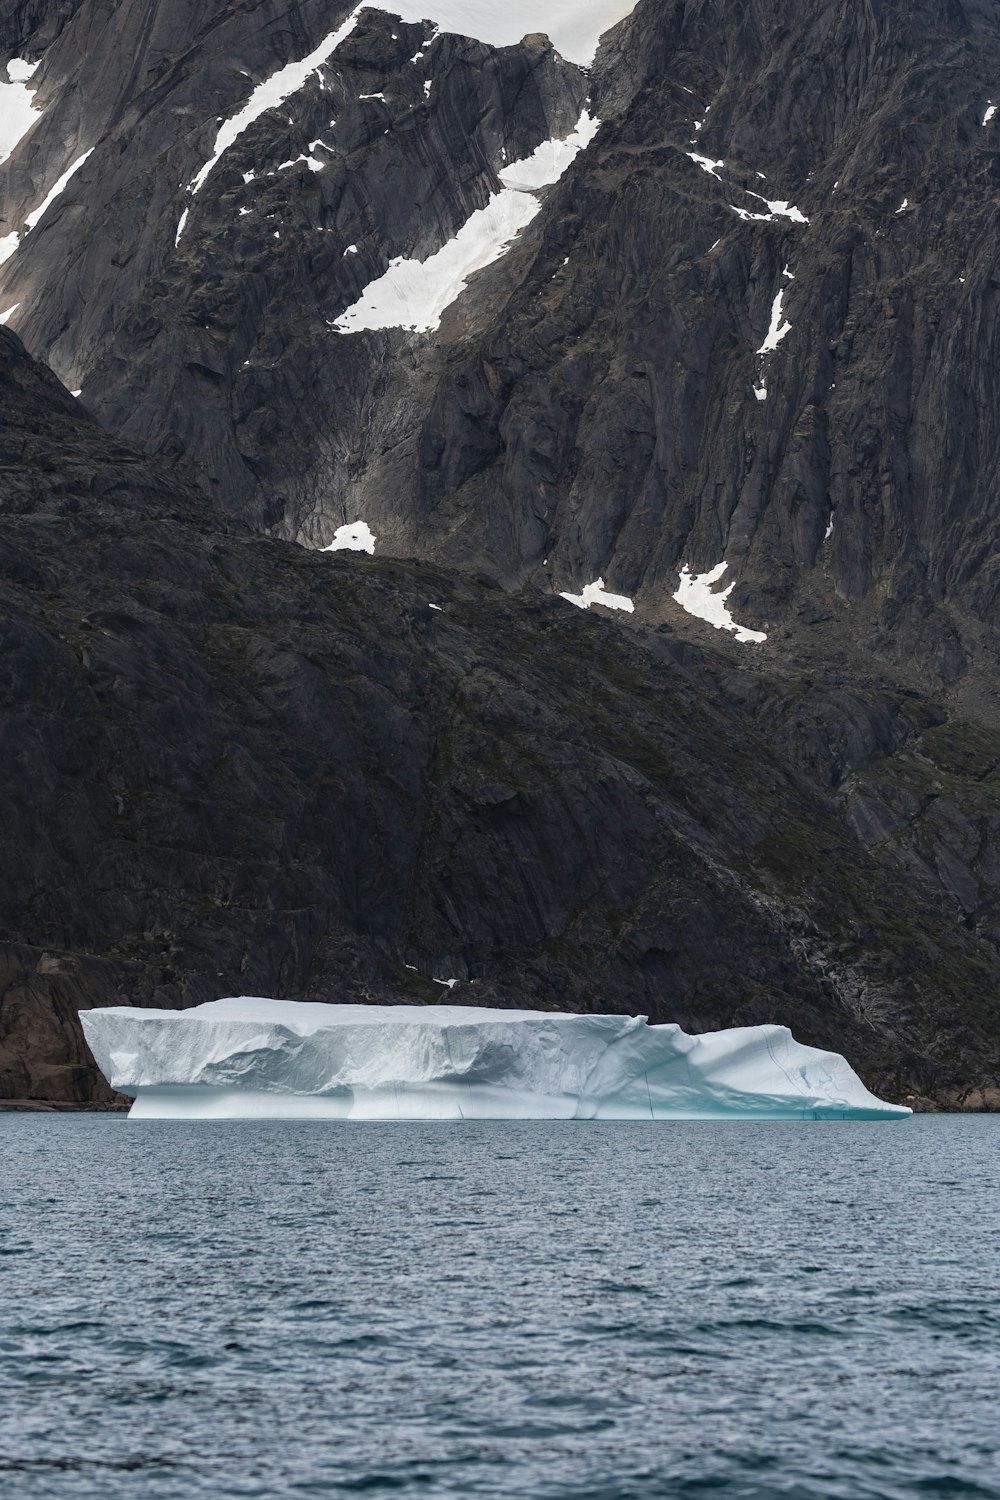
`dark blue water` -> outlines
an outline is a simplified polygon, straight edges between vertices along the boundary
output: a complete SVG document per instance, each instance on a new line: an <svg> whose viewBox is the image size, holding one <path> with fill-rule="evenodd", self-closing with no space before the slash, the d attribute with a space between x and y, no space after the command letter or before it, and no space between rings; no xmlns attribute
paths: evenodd
<svg viewBox="0 0 1000 1500"><path fill-rule="evenodd" d="M919 1118L903 1124L492 1124L130 1123L118 1116L0 1116L0 1495L14 1497L114 1497L503 1496L619 1500L643 1497L1000 1497L1000 1118Z"/></svg>

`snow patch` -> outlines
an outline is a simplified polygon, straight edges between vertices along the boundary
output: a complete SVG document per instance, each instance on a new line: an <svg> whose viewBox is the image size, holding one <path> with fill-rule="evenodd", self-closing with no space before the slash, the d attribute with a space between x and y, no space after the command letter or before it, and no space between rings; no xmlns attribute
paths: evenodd
<svg viewBox="0 0 1000 1500"><path fill-rule="evenodd" d="M716 627L733 633L737 641L743 643L763 643L767 638L766 634L741 626L733 619L726 602L735 585L735 581L719 592L713 592L712 588L722 577L728 566L725 560L701 575L692 575L686 564L681 568L679 587L672 597L687 613Z"/></svg>
<svg viewBox="0 0 1000 1500"><path fill-rule="evenodd" d="M795 222L806 224L810 221L798 208L784 200L767 200L754 193L749 193L750 196L758 198L767 205L767 212L755 213L732 204L728 205L734 213L744 221L761 222L774 222L777 218L785 217Z"/></svg>
<svg viewBox="0 0 1000 1500"><path fill-rule="evenodd" d="M360 298L329 325L342 334L399 327L420 333L435 330L445 309L460 295L471 275L499 259L516 235L534 218L541 205L534 193L555 181L593 137L600 125L584 110L572 134L563 141L544 141L528 158L503 168L498 175L504 187L484 208L473 212L454 237L424 262L400 256L391 261L383 275L367 285Z"/></svg>
<svg viewBox="0 0 1000 1500"><path fill-rule="evenodd" d="M351 550L374 554L376 538L366 522L359 521L338 527L331 543L325 548L320 550L328 551Z"/></svg>
<svg viewBox="0 0 1000 1500"><path fill-rule="evenodd" d="M243 108L223 124L218 132L212 156L190 182L188 190L192 197L199 192L218 163L238 138L265 113L279 106L301 89L312 74L317 72L352 31L363 6L358 5L340 26L328 34L314 51L300 61L291 62L258 85ZM177 234L178 241L186 219L186 213Z"/></svg>
<svg viewBox="0 0 1000 1500"><path fill-rule="evenodd" d="M903 213L908 207L908 197L904 197L899 207L895 212L897 214Z"/></svg>
<svg viewBox="0 0 1000 1500"><path fill-rule="evenodd" d="M85 163L93 152L94 148L90 148L74 161L66 170L53 186L40 206L27 216L25 223L28 233L35 228L55 201L59 198L71 179Z"/></svg>
<svg viewBox="0 0 1000 1500"><path fill-rule="evenodd" d="M988 106L983 117L982 124L984 127L989 123L996 114L997 110L997 106L988 101Z"/></svg>
<svg viewBox="0 0 1000 1500"><path fill-rule="evenodd" d="M769 217L785 217L797 223L808 224L810 220L799 209L785 200L768 200L758 193L748 190L748 195L757 199L765 204Z"/></svg>
<svg viewBox="0 0 1000 1500"><path fill-rule="evenodd" d="M571 134L562 140L550 139L543 142L527 157L503 167L498 175L504 186L520 192L533 192L553 184L561 177L574 159L595 137L600 127L600 119L593 117L584 108Z"/></svg>
<svg viewBox="0 0 1000 1500"><path fill-rule="evenodd" d="M0 314L0 325L6 325L21 304L19 302L14 304Z"/></svg>
<svg viewBox="0 0 1000 1500"><path fill-rule="evenodd" d="M31 63L24 59L12 58L7 64L8 78L14 83L25 83L33 76L39 66L39 62Z"/></svg>
<svg viewBox="0 0 1000 1500"><path fill-rule="evenodd" d="M0 83L0 162L5 161L43 113L34 103L34 91L26 86L37 65L26 64L19 59L12 59L7 66L10 83Z"/></svg>
<svg viewBox="0 0 1000 1500"><path fill-rule="evenodd" d="M644 1120L716 1118L855 1119L904 1118L911 1112L872 1096L841 1055L801 1045L782 1026L764 1025L690 1036L674 1024L649 1026L644 1016L592 1015L452 1005L388 1006L294 1002L235 996L181 1011L120 1007L82 1011L80 1018L89 1046L112 1087L135 1097L131 1118L304 1118L394 1120L494 1118Z"/></svg>
<svg viewBox="0 0 1000 1500"><path fill-rule="evenodd" d="M592 62L601 35L632 12L636 0L543 0L518 0L499 6L493 0L440 0L430 5L424 0L400 0L391 6L391 13L408 22L418 23L424 20L430 10L440 31L471 37L496 47L516 46L527 33L546 33L559 53L569 61L586 66Z"/></svg>
<svg viewBox="0 0 1000 1500"><path fill-rule="evenodd" d="M628 596L612 594L605 590L603 576L585 587L578 596L568 592L561 592L559 597L584 610L596 603L608 608L630 612L634 612L634 603Z"/></svg>
<svg viewBox="0 0 1000 1500"><path fill-rule="evenodd" d="M724 166L724 161L720 159L716 161L694 152L687 152L688 158L694 162L704 171L718 180L722 180L719 174L718 169Z"/></svg>
<svg viewBox="0 0 1000 1500"><path fill-rule="evenodd" d="M4 263L14 254L18 247L20 242L20 236L18 232L13 232L0 238L0 264Z"/></svg>
<svg viewBox="0 0 1000 1500"><path fill-rule="evenodd" d="M783 319L782 304L785 287L780 287L773 300L768 331L762 344L756 353L760 355L766 355L776 349L778 345L791 329L792 325ZM794 279L786 266L782 274L788 280Z"/></svg>

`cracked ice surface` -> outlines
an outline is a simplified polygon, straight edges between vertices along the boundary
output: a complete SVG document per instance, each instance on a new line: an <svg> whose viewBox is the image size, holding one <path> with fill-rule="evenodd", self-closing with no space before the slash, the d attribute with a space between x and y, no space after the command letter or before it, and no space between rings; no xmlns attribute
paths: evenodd
<svg viewBox="0 0 1000 1500"><path fill-rule="evenodd" d="M291 1002L240 996L177 1011L121 1007L80 1012L86 1039L112 1087L135 1097L132 1118L524 1119L857 1118L903 1117L911 1112L872 1096L841 1055L800 1045L783 1026L764 1025L691 1036L675 1025L648 1026L645 1018L467 1007L454 1005L378 1007Z"/></svg>
<svg viewBox="0 0 1000 1500"><path fill-rule="evenodd" d="M739 625L733 618L726 604L735 582L719 592L713 592L711 586L720 580L728 565L725 561L701 575L692 575L686 565L681 569L679 587L672 597L688 613L710 624L715 628L732 632L736 640L742 643L763 643L767 638L766 633L753 630Z"/></svg>

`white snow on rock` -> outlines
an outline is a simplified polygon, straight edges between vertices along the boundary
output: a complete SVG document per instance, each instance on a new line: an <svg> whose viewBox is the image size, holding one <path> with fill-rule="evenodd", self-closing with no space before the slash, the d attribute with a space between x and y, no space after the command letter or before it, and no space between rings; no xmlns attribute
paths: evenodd
<svg viewBox="0 0 1000 1500"><path fill-rule="evenodd" d="M18 59L13 59L6 65L10 83L0 83L0 162L5 161L36 122L42 116L42 111L36 108L34 102L34 91L26 85L37 67Z"/></svg>
<svg viewBox="0 0 1000 1500"><path fill-rule="evenodd" d="M753 392L756 399L760 402L766 401L767 397L767 389L763 381L759 385L753 387Z"/></svg>
<svg viewBox="0 0 1000 1500"><path fill-rule="evenodd" d="M985 126L990 122L997 112L997 106L993 105L992 102L988 102L988 106L983 116L982 125Z"/></svg>
<svg viewBox="0 0 1000 1500"><path fill-rule="evenodd" d="M34 229L44 217L50 207L62 194L72 177L76 174L89 158L95 148L90 148L75 160L60 177L52 187L39 207L27 216L25 223L28 232Z"/></svg>
<svg viewBox="0 0 1000 1500"><path fill-rule="evenodd" d="M329 325L342 334L399 327L423 333L437 328L444 310L460 295L471 275L500 258L515 236L533 219L541 206L535 191L554 182L593 137L600 124L584 110L572 134L563 141L544 141L528 158L503 168L499 174L503 188L485 207L472 213L454 237L423 262L400 256L391 261L383 275L368 284L360 298Z"/></svg>
<svg viewBox="0 0 1000 1500"><path fill-rule="evenodd" d="M497 47L516 45L526 34L544 32L567 60L586 66L593 60L601 34L631 13L635 0L532 0L517 0L505 6L496 6L493 0L441 0L430 7L422 0L406 0L391 7L390 13L410 22L424 22L428 8L435 9L433 20L440 30L474 38ZM257 85L244 107L220 126L211 157L193 178L188 189L192 197L199 192L226 151L261 115L285 102L303 87L310 75L318 71L354 28L365 0L305 58L290 63ZM180 240L186 216L178 227L175 244ZM422 51L414 55L414 63L423 55Z"/></svg>
<svg viewBox="0 0 1000 1500"><path fill-rule="evenodd" d="M533 192L550 185L558 180L581 150L585 148L596 135L601 122L584 108L571 134L562 140L552 139L543 142L526 158L503 167L498 175L505 187L521 192Z"/></svg>
<svg viewBox="0 0 1000 1500"><path fill-rule="evenodd" d="M575 595L568 592L561 592L559 596L579 608L586 609L596 603L608 608L630 612L634 612L634 602L627 596L613 594L605 591L603 576L585 587L581 593Z"/></svg>
<svg viewBox="0 0 1000 1500"><path fill-rule="evenodd" d="M692 575L686 564L681 568L679 587L672 597L687 613L702 620L716 628L733 633L737 641L743 643L761 643L767 640L767 634L741 626L733 619L726 602L736 582L718 592L713 592L712 586L719 581L729 565L724 561L701 575Z"/></svg>
<svg viewBox="0 0 1000 1500"><path fill-rule="evenodd" d="M908 207L908 197L904 197L899 207L895 212L897 214L904 212Z"/></svg>
<svg viewBox="0 0 1000 1500"><path fill-rule="evenodd" d="M774 351L783 338L791 331L792 325L783 319L782 305L785 288L780 287L773 300L768 331L761 346L756 352L760 355L766 355ZM785 279L790 280L794 279L786 264L782 274Z"/></svg>
<svg viewBox="0 0 1000 1500"><path fill-rule="evenodd" d="M327 547L320 550L329 551L349 550L356 551L364 551L374 555L376 538L366 522L359 521L354 523L343 525L336 530L333 540Z"/></svg>
<svg viewBox="0 0 1000 1500"><path fill-rule="evenodd" d="M20 302L14 304L0 314L0 325L6 325L12 316L17 310L20 305Z"/></svg>
<svg viewBox="0 0 1000 1500"><path fill-rule="evenodd" d="M904 1118L910 1111L872 1096L841 1055L800 1045L782 1026L764 1025L691 1036L673 1024L649 1026L645 1018L442 1005L385 1007L294 1002L239 996L178 1011L114 1007L79 1013L88 1044L112 1087L135 1098L130 1118L307 1118L388 1120L541 1119L653 1120L721 1118L852 1119Z"/></svg>
<svg viewBox="0 0 1000 1500"><path fill-rule="evenodd" d="M394 258L383 275L368 284L360 298L330 325L342 334L399 327L419 332L428 332L438 327L442 313L460 294L472 274L498 259L518 232L528 224L540 207L533 195L506 188L484 208L473 213L451 241L423 262L403 257Z"/></svg>
<svg viewBox="0 0 1000 1500"><path fill-rule="evenodd" d="M39 66L39 62L31 63L24 59L12 58L7 63L8 76L13 83L25 83L33 76Z"/></svg>
<svg viewBox="0 0 1000 1500"><path fill-rule="evenodd" d="M767 212L752 212L732 204L728 205L743 221L760 222L773 222L779 218L784 217L797 223L808 224L809 220L799 209L785 200L768 200L748 189L748 195L757 199L765 204Z"/></svg>
<svg viewBox="0 0 1000 1500"><path fill-rule="evenodd" d="M808 224L809 220L799 209L785 200L768 200L761 195L749 190L748 195L755 198L764 203L768 211L768 215L772 217L785 217L797 223Z"/></svg>
<svg viewBox="0 0 1000 1500"><path fill-rule="evenodd" d="M694 152L687 152L687 156L704 171L718 180L722 180L719 174L718 169L724 166L724 160L714 160Z"/></svg>
<svg viewBox="0 0 1000 1500"><path fill-rule="evenodd" d="M520 0L500 6L493 0L422 0L402 0L384 6L388 12L408 22L418 22L430 16L442 31L472 37L496 47L517 45L526 34L545 33L565 59L586 66L593 61L601 35L632 12L636 0Z"/></svg>
<svg viewBox="0 0 1000 1500"><path fill-rule="evenodd" d="M363 6L359 4L338 27L327 35L315 50L302 60L291 62L256 86L247 102L240 111L222 124L217 135L212 155L189 184L188 192L193 196L199 192L218 163L238 138L258 119L270 110L277 107L303 87L309 77L321 67L353 29ZM175 239L175 244L179 241L187 220L186 210L181 219Z"/></svg>

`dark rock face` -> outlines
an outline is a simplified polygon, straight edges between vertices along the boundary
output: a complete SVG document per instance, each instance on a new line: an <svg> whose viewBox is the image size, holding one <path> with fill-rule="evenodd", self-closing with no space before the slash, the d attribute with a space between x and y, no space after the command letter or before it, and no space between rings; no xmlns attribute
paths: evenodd
<svg viewBox="0 0 1000 1500"><path fill-rule="evenodd" d="M249 124L194 192L220 131L259 82L312 53L348 18L348 5L0 0L0 45L34 61L40 120L0 169L0 234L22 237L0 272L0 313L84 402L0 331L0 737L5 853L0 861L0 1098L106 1100L74 1019L81 1004L189 1004L227 992L432 1002L451 977L462 1000L642 1011L696 1028L775 1019L848 1055L877 1089L967 1107L996 1107L1000 1066L1000 723L996 692L997 462L995 233L998 117L984 120L1000 69L996 6L883 0L857 8L760 0L640 0L585 72L536 35L503 49L367 10L290 97ZM398 256L427 259L498 192L503 166L570 132L588 98L604 122L512 246L447 309L437 330L339 333L331 325ZM672 598L683 564L700 573L726 560L736 618L769 634L749 649L684 614ZM599 577L637 602L628 622L576 612L554 595ZM379 537L376 558L306 551L362 517ZM23 228L70 166L77 169L28 234Z"/></svg>
<svg viewBox="0 0 1000 1500"><path fill-rule="evenodd" d="M815 692L760 681L662 629L641 637L537 592L519 598L430 566L318 553L203 522L197 494L107 438L5 332L0 337L4 493L0 557L4 862L0 871L0 1095L68 1100L106 1099L74 1021L79 1006L113 1003L185 1005L230 992L431 1002L447 993L435 980L456 978L455 999L644 1012L700 1029L773 1019L791 1023L801 1038L845 1050L875 1084L891 1092L981 1102L997 1071L994 960L975 928L942 913L934 889L855 837L837 804L859 771L876 778L895 750L915 758L943 714L895 689Z"/></svg>
<svg viewBox="0 0 1000 1500"><path fill-rule="evenodd" d="M9 231L18 229L55 179L88 149L92 153L4 270L4 306L19 305L11 324L114 431L160 455L187 458L212 500L293 534L318 510L325 541L344 513L344 499L328 503L331 473L341 475L350 439L363 426L372 362L367 340L343 339L330 324L397 255L424 257L447 241L498 187L497 170L574 127L587 92L587 79L539 36L500 50L367 9L334 52L283 105L252 124L225 153L197 194L188 188L212 156L220 122L238 113L255 84L313 52L349 13L314 1L284 9L216 4L189 8L159 0L124 7L89 1L72 16L40 64L36 100L46 113L0 176L0 213Z"/></svg>
<svg viewBox="0 0 1000 1500"><path fill-rule="evenodd" d="M72 4L37 76L46 115L5 169L0 210L15 227L55 172L92 145L94 154L2 272L13 325L117 434L153 452L184 459L212 500L286 536L325 544L338 524L364 515L388 552L486 569L509 584L569 587L603 574L654 619L674 619L678 569L729 561L735 613L775 635L815 618L849 621L886 660L919 656L940 684L958 683L984 653L980 623L993 624L997 590L994 228L998 121L982 123L1000 65L1000 37L992 4L885 1L864 8L709 0L676 6L647 0L608 38L589 80L536 38L500 51L367 11L316 76L233 144L193 202L180 244L173 241L190 180L210 157L218 122L239 110L249 85L316 46L340 16L302 0L285 13L216 2L195 12L153 0L129 6ZM605 122L511 254L478 278L435 335L334 333L329 324L396 255L427 256L496 190L499 165L568 130L588 89ZM781 342L761 356L779 292ZM15 8L8 30L23 42L28 8ZM315 140L320 172L303 164Z"/></svg>

